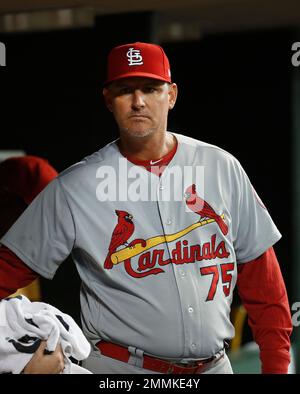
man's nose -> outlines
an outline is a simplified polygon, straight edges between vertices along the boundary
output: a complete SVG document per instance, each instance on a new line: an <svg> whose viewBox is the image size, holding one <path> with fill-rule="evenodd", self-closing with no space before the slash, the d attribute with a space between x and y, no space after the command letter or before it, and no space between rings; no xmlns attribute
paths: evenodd
<svg viewBox="0 0 300 394"><path fill-rule="evenodd" d="M143 108L145 105L145 97L142 91L138 90L135 90L132 95L132 108L135 109Z"/></svg>

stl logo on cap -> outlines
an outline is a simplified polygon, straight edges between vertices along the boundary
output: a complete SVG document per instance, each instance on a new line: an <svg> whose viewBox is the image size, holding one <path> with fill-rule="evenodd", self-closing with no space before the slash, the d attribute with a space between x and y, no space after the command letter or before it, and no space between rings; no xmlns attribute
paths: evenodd
<svg viewBox="0 0 300 394"><path fill-rule="evenodd" d="M126 55L128 59L128 65L130 66L139 65L143 65L143 59L141 55L140 50L134 49L132 46L128 51Z"/></svg>
<svg viewBox="0 0 300 394"><path fill-rule="evenodd" d="M107 72L107 78L104 84L105 85L122 78L141 77L146 78L150 78L171 83L170 65L167 57L162 47L156 44L139 42L135 42L118 46L113 48L108 55Z"/></svg>

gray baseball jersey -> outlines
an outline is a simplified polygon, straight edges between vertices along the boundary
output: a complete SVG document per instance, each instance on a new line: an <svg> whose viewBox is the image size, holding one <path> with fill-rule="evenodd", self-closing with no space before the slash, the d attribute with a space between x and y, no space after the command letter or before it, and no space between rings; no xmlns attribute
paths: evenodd
<svg viewBox="0 0 300 394"><path fill-rule="evenodd" d="M223 347L223 341L234 336L234 329L229 318L233 290L237 277L237 264L249 261L259 256L279 240L281 236L238 161L223 149L174 133L178 143L177 152L160 177L132 163L122 156L115 141L61 173L34 201L4 237L1 242L16 253L28 266L46 278L52 278L61 262L71 253L82 280L81 298L83 330L92 343L102 339L123 345L136 347L151 355L174 358L199 358L212 356ZM197 175L192 171L199 168Z"/></svg>

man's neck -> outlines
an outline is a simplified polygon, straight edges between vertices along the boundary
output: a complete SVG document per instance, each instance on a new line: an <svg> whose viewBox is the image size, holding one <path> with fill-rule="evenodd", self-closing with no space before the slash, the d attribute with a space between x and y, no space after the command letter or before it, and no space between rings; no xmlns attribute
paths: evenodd
<svg viewBox="0 0 300 394"><path fill-rule="evenodd" d="M155 160L159 159L167 154L175 147L176 143L176 139L171 133L167 132L161 133L142 138L130 138L120 135L120 139L118 144L121 152L124 156L129 156L134 157L139 160Z"/></svg>

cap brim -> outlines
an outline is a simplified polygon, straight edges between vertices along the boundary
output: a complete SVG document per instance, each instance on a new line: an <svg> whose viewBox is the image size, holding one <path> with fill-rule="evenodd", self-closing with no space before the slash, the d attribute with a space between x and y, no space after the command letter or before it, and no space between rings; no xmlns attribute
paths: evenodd
<svg viewBox="0 0 300 394"><path fill-rule="evenodd" d="M171 83L171 80L166 78L164 78L155 74L140 72L131 72L129 73L125 73L104 82L104 86L105 86L115 81L122 79L134 77L140 77L149 78L165 82Z"/></svg>

